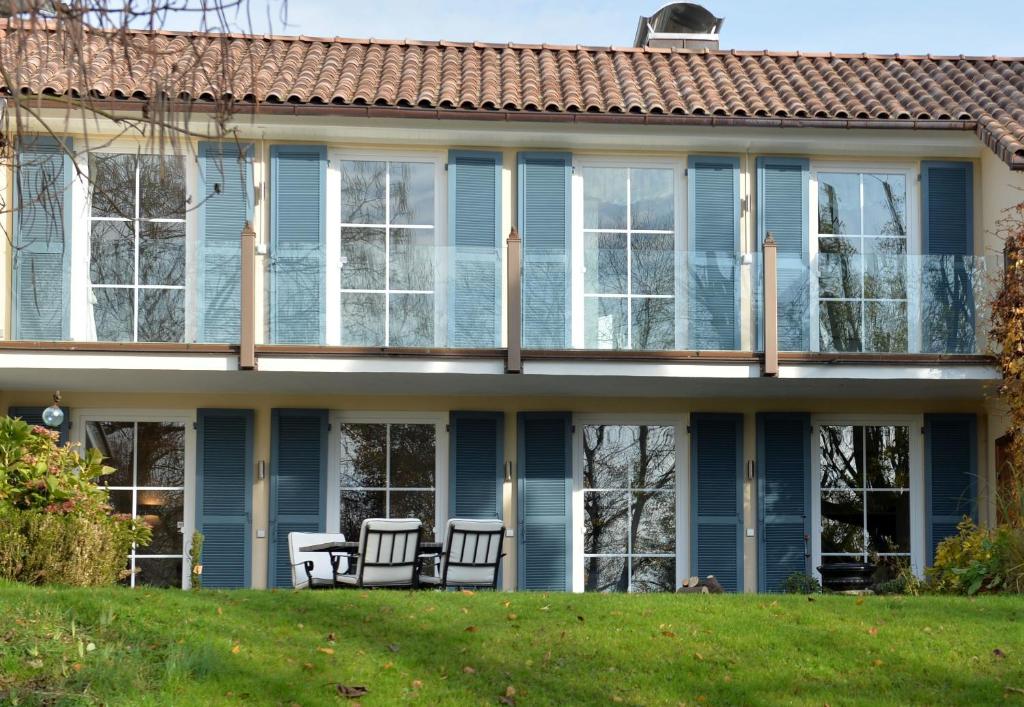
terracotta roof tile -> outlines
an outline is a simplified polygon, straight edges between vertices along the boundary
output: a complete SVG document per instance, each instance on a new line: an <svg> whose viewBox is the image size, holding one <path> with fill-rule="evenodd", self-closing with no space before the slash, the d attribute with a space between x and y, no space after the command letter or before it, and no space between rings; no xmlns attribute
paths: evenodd
<svg viewBox="0 0 1024 707"><path fill-rule="evenodd" d="M632 114L633 121L664 114L679 122L786 125L827 124L888 127L902 123L976 130L981 140L1014 168L1024 169L1024 57L918 56L623 48L240 35L138 31L123 36L87 29L76 53L64 34L49 24L32 28L7 21L0 24L0 61L15 68L11 90L32 95L93 95L101 98L147 100L169 95L205 102L224 97L249 103L386 107L437 111L460 110L513 113Z"/></svg>

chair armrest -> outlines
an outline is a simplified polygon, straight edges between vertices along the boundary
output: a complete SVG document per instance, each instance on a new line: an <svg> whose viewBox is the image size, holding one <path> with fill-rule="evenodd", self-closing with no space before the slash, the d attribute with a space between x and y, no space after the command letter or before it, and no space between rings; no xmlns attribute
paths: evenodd
<svg viewBox="0 0 1024 707"><path fill-rule="evenodd" d="M302 562L302 563L306 573L309 584L312 585L313 579L312 572L314 568L314 562L310 560L306 560Z"/></svg>

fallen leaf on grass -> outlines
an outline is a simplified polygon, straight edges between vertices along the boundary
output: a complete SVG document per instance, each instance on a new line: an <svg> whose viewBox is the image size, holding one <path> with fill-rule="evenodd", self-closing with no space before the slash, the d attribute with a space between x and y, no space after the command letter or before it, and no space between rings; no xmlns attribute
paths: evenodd
<svg viewBox="0 0 1024 707"><path fill-rule="evenodd" d="M577 618L579 622L584 622L585 620L583 616L579 615L578 614L576 618Z"/></svg>
<svg viewBox="0 0 1024 707"><path fill-rule="evenodd" d="M317 647L317 651L327 655L333 655L335 652L333 648L327 647Z"/></svg>
<svg viewBox="0 0 1024 707"><path fill-rule="evenodd" d="M222 608L218 606L217 608L216 606L216 611L217 615L222 615L223 613L223 612Z"/></svg>
<svg viewBox="0 0 1024 707"><path fill-rule="evenodd" d="M694 654L694 658L699 661L703 661L704 660L704 656L700 653L699 652L695 652Z"/></svg>
<svg viewBox="0 0 1024 707"><path fill-rule="evenodd" d="M382 665L382 669L387 670L393 668L393 663L391 662L386 662Z"/></svg>
<svg viewBox="0 0 1024 707"><path fill-rule="evenodd" d="M673 631L669 630L662 630L662 635L668 638L674 638L677 636L676 635Z"/></svg>
<svg viewBox="0 0 1024 707"><path fill-rule="evenodd" d="M878 632L878 628L876 627L872 627L868 629L868 631L869 635L873 636L877 636Z"/></svg>
<svg viewBox="0 0 1024 707"><path fill-rule="evenodd" d="M1016 694L1020 694L1024 695L1024 688L1015 687L1011 686L1004 686L1004 692L1011 692Z"/></svg>
<svg viewBox="0 0 1024 707"><path fill-rule="evenodd" d="M476 672L475 668L474 668L470 666L464 666L463 669L463 673L468 674L475 674Z"/></svg>
<svg viewBox="0 0 1024 707"><path fill-rule="evenodd" d="M503 601L502 604L504 608L509 608L511 605L511 601L505 600L507 601Z"/></svg>
<svg viewBox="0 0 1024 707"><path fill-rule="evenodd" d="M303 664L303 669L309 671L313 671L316 667L311 663L307 662Z"/></svg>
<svg viewBox="0 0 1024 707"><path fill-rule="evenodd" d="M879 659L875 659L872 663L874 667L880 667L883 665L883 661Z"/></svg>
<svg viewBox="0 0 1024 707"><path fill-rule="evenodd" d="M546 605L539 608L542 611L549 611L550 609L550 605Z"/></svg>
<svg viewBox="0 0 1024 707"><path fill-rule="evenodd" d="M348 699L354 699L368 694L368 689L363 686L347 686L339 683L335 683L335 688L338 695Z"/></svg>
<svg viewBox="0 0 1024 707"><path fill-rule="evenodd" d="M478 631L477 627L473 625L472 625L465 627L464 631L470 633L474 633Z"/></svg>
<svg viewBox="0 0 1024 707"><path fill-rule="evenodd" d="M413 690L417 690L422 688L423 686L423 681L418 679L411 681L411 686Z"/></svg>
<svg viewBox="0 0 1024 707"><path fill-rule="evenodd" d="M506 617L508 621L515 621L517 618L517 614L513 613L510 612Z"/></svg>
<svg viewBox="0 0 1024 707"><path fill-rule="evenodd" d="M856 598L855 603L858 607L859 606L864 604L865 600L863 596Z"/></svg>
<svg viewBox="0 0 1024 707"><path fill-rule="evenodd" d="M467 614L469 613L469 609L466 607L461 607L461 611L465 614Z"/></svg>
<svg viewBox="0 0 1024 707"><path fill-rule="evenodd" d="M999 648L994 648L996 649L993 649L992 653L995 658L1005 658L1006 654Z"/></svg>
<svg viewBox="0 0 1024 707"><path fill-rule="evenodd" d="M512 685L508 685L504 694L498 697L498 702L505 705L514 706L516 703L515 699L516 691Z"/></svg>
<svg viewBox="0 0 1024 707"><path fill-rule="evenodd" d="M238 654L240 651L240 644L236 644L232 646L231 651L232 654Z"/></svg>
<svg viewBox="0 0 1024 707"><path fill-rule="evenodd" d="M332 643L336 641L336 636L334 632L329 632L327 636L326 640Z"/></svg>
<svg viewBox="0 0 1024 707"><path fill-rule="evenodd" d="M613 702L617 703L621 703L623 702L623 698L622 697L617 695L613 695L612 698L611 698Z"/></svg>
<svg viewBox="0 0 1024 707"><path fill-rule="evenodd" d="M399 650L399 646L396 644L391 643L387 647L388 650L393 653L397 653Z"/></svg>
<svg viewBox="0 0 1024 707"><path fill-rule="evenodd" d="M471 590L466 589L462 589L461 592L464 596L474 596L475 592Z"/></svg>

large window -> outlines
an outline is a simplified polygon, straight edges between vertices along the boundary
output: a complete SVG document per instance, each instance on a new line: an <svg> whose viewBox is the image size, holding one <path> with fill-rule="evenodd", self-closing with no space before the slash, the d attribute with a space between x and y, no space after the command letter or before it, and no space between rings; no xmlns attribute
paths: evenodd
<svg viewBox="0 0 1024 707"><path fill-rule="evenodd" d="M583 197L582 251L584 260L582 283L577 283L577 300L582 302L582 336L577 335L575 345L590 349L632 349L665 350L676 348L677 297L676 284L676 177L674 168L583 165L580 171Z"/></svg>
<svg viewBox="0 0 1024 707"><path fill-rule="evenodd" d="M186 227L186 182L184 161L182 157L117 153L92 153L89 158L90 196L87 337L101 341L180 342L185 340Z"/></svg>
<svg viewBox="0 0 1024 707"><path fill-rule="evenodd" d="M906 352L910 338L908 330L908 173L818 171L817 176L817 241L818 343L820 351L867 352Z"/></svg>
<svg viewBox="0 0 1024 707"><path fill-rule="evenodd" d="M433 539L439 525L438 488L447 493L447 487L438 479L438 457L439 425L434 423L342 422L340 426L339 457L339 528L347 539L358 540L363 519L372 518L418 518L424 523L423 539Z"/></svg>
<svg viewBox="0 0 1024 707"><path fill-rule="evenodd" d="M437 166L433 161L397 161L344 159L340 161L341 183L340 246L340 344L355 346L431 347L435 345L435 333L441 329L436 322L435 295L438 268L442 259L436 257L437 223L435 185Z"/></svg>
<svg viewBox="0 0 1024 707"><path fill-rule="evenodd" d="M675 428L670 426L588 424L582 427L583 460L582 483L583 505L583 584L586 591L627 591L638 592L673 591L676 585L676 467Z"/></svg>
<svg viewBox="0 0 1024 707"><path fill-rule="evenodd" d="M911 460L910 427L902 425L820 425L819 430L820 470L818 489L820 509L820 554L823 564L854 561L909 562L911 554Z"/></svg>
<svg viewBox="0 0 1024 707"><path fill-rule="evenodd" d="M126 561L132 573L126 584L168 587L181 587L183 579L183 542L186 470L186 427L185 422L112 420L86 420L85 425L85 447L98 449L105 458L105 463L116 471L100 480L110 489L110 500L115 512L142 518L152 528L152 543L146 547L134 547Z"/></svg>

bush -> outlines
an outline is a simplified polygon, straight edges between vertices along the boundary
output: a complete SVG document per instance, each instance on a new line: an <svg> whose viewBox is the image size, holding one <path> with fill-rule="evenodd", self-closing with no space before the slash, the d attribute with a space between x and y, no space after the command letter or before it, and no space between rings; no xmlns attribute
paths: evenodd
<svg viewBox="0 0 1024 707"><path fill-rule="evenodd" d="M0 578L29 583L54 583L87 586L113 583L124 575L126 560L133 543L146 546L151 538L149 528L140 520L110 512L108 491L96 482L114 469L104 466L99 452L91 449L82 457L73 445L58 446L56 432L31 426L19 419L4 417L0 419Z"/></svg>
<svg viewBox="0 0 1024 707"><path fill-rule="evenodd" d="M813 576L800 572L793 572L784 580L783 587L784 592L788 594L813 594L822 592L822 587L818 579Z"/></svg>
<svg viewBox="0 0 1024 707"><path fill-rule="evenodd" d="M938 592L973 595L978 593L1003 591L1024 593L1024 530L1005 525L993 529L979 528L970 518L965 518L958 526L958 534L945 539L937 547L934 565L927 571L931 587Z"/></svg>

